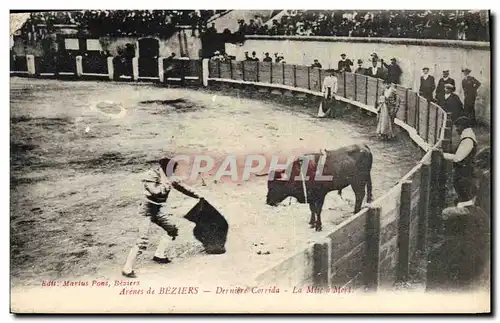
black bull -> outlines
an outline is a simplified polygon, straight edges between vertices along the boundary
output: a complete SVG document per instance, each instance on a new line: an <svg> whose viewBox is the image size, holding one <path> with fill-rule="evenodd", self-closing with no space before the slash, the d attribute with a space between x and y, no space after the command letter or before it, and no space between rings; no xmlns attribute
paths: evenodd
<svg viewBox="0 0 500 323"><path fill-rule="evenodd" d="M222 254L226 252L225 245L227 239L228 227L228 223L222 214L209 203L206 200L202 199L183 217L186 219L196 224L195 225L193 232L194 237L203 244L205 251L209 254Z"/></svg>
<svg viewBox="0 0 500 323"><path fill-rule="evenodd" d="M321 213L325 197L329 192L337 190L340 194L342 189L350 185L355 195L355 204L354 213L359 212L365 195L365 185L368 203L372 202L372 190L371 173L373 157L368 145L351 145L335 150L325 151L325 155L318 153L308 154L294 160L288 167L291 176L285 176L285 170L276 171L273 178L268 181L268 190L266 204L276 206L289 196L295 197L299 203L308 203L311 211L310 225L318 231L322 230ZM306 179L302 182L301 169L302 161L304 157L309 160ZM317 174L321 176L331 176L330 180L316 179ZM323 170L317 170L322 156L324 165Z"/></svg>

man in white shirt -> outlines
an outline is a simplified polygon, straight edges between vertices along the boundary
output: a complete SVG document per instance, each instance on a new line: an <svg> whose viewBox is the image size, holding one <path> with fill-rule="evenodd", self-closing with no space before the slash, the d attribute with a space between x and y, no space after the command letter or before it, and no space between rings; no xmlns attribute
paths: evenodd
<svg viewBox="0 0 500 323"><path fill-rule="evenodd" d="M475 204L474 203L474 198L476 194L476 187L473 181L474 169L474 160L477 149L477 142L476 137L472 129L473 122L469 117L463 116L458 118L455 122L456 131L460 134L460 142L455 154L444 153L444 158L453 162L454 170L454 187L458 197L458 202L457 207L463 207Z"/></svg>
<svg viewBox="0 0 500 323"><path fill-rule="evenodd" d="M338 81L334 74L334 69L330 69L328 74L325 78L323 82L322 91L323 95L323 99L318 111L318 117L324 117L329 115L336 102L335 95L337 91L338 87Z"/></svg>

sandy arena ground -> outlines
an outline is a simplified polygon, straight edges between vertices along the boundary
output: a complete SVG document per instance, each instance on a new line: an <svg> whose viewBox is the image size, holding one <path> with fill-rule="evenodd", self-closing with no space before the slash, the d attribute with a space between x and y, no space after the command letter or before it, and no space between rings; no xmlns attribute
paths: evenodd
<svg viewBox="0 0 500 323"><path fill-rule="evenodd" d="M85 276L117 278L129 249L136 240L141 219L136 212L141 196L141 174L159 157L165 154L207 154L220 157L230 153L240 156L250 153L287 155L329 149L356 142L368 142L374 154L373 181L375 199L394 185L420 158L419 150L401 135L397 142L383 143L374 138L375 120L357 112L334 119L319 120L314 117L317 108L300 103L279 103L274 100L262 100L239 97L235 91L232 96L207 90L169 89L143 84L124 84L104 82L68 82L11 78L11 274L13 287L40 285L42 279L66 279ZM197 202L177 192L171 193L168 203L174 220L180 228L180 238L173 242L169 254L175 261L162 267L150 261L162 230L153 228L150 247L139 263L137 273L141 279L157 279L189 282L193 285L213 282L231 284L250 277L282 259L328 232L352 214L354 197L350 188L343 191L344 202L334 193L329 194L323 210L323 233L317 233L308 227L309 207L288 201L275 208L265 205L266 177L253 177L244 183L225 180L216 183L206 174L206 186L201 186L201 179L192 184L225 214L230 226L226 255L204 255L191 233L193 225L181 217ZM118 103L124 107L124 111L104 102ZM161 102L183 98L182 102Z"/></svg>

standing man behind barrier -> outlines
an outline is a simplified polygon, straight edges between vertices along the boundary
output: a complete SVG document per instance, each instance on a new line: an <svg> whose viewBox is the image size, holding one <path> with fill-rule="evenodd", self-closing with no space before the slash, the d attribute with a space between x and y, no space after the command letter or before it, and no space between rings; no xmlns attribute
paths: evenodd
<svg viewBox="0 0 500 323"><path fill-rule="evenodd" d="M331 69L327 72L329 73L325 78L323 82L322 92L323 94L323 99L320 105L318 112L318 117L334 116L333 111L336 101L335 95L337 91L338 87L338 81L334 74L335 70Z"/></svg>
<svg viewBox="0 0 500 323"><path fill-rule="evenodd" d="M400 66L397 63L396 57L391 59L391 63L390 65L385 63L383 59L381 60L382 66L384 66L387 70L387 80L389 83L400 84L400 79L402 74L402 70Z"/></svg>
<svg viewBox="0 0 500 323"><path fill-rule="evenodd" d="M429 68L427 67L422 68L423 74L420 79L420 83L419 94L423 97L429 101L433 101L433 93L436 87L435 82L435 80L433 76L429 74Z"/></svg>
<svg viewBox="0 0 500 323"><path fill-rule="evenodd" d="M350 59L346 59L346 54L342 53L344 54L341 54L341 59L338 63L338 68L339 72L351 72L351 67L353 64L353 63Z"/></svg>
<svg viewBox="0 0 500 323"><path fill-rule="evenodd" d="M458 197L458 203L457 207L461 207L474 204L473 199L476 193L476 187L473 180L474 170L474 160L477 148L477 142L476 137L472 129L473 122L468 116L460 116L454 123L457 131L460 136L460 142L455 154L444 153L444 158L453 162L454 170L454 187Z"/></svg>
<svg viewBox="0 0 500 323"><path fill-rule="evenodd" d="M438 84L436 90L436 95L435 95L437 103L441 106L444 99L445 93L445 86L446 84L450 84L454 86L455 88L455 83L454 79L450 78L449 75L449 70L444 70L443 72L443 76L438 82Z"/></svg>
<svg viewBox="0 0 500 323"><path fill-rule="evenodd" d="M477 91L481 84L477 79L470 75L471 70L467 68L462 70L464 75L464 79L462 81L462 86L464 93L464 110L467 115L471 118L474 124L476 123L475 116L475 103L477 95Z"/></svg>
<svg viewBox="0 0 500 323"><path fill-rule="evenodd" d="M454 122L460 117L464 115L463 105L459 97L454 93L455 89L454 85L450 84L445 84L444 86L445 92L442 101L437 103L448 113L451 113L452 122Z"/></svg>

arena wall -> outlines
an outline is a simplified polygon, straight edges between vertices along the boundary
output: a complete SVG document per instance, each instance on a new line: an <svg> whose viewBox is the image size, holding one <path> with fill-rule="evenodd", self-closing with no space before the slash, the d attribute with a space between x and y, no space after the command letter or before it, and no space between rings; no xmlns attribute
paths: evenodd
<svg viewBox="0 0 500 323"><path fill-rule="evenodd" d="M478 97L476 103L476 111L478 119L489 125L491 116L491 106L490 94L491 90L490 73L491 65L490 44L485 42L403 39L337 37L306 36L268 36L254 35L248 36L242 46L226 44L226 50L229 55L234 55L237 60L245 60L244 51L255 51L261 60L268 51L272 57L274 53L282 53L287 63L295 65L310 66L314 59L318 59L324 68L336 68L341 54L345 53L354 63L355 69L357 59L362 59L365 67L369 67L370 54L375 52L389 64L392 57L396 58L403 71L401 82L404 86L418 91L420 74L423 67L430 67L430 75L435 75L436 83L442 75L443 70L449 69L451 78L455 79L457 86L457 93L463 101L463 93L461 85L462 76L461 69L467 67L473 70L471 74L479 80L482 84L478 91Z"/></svg>

